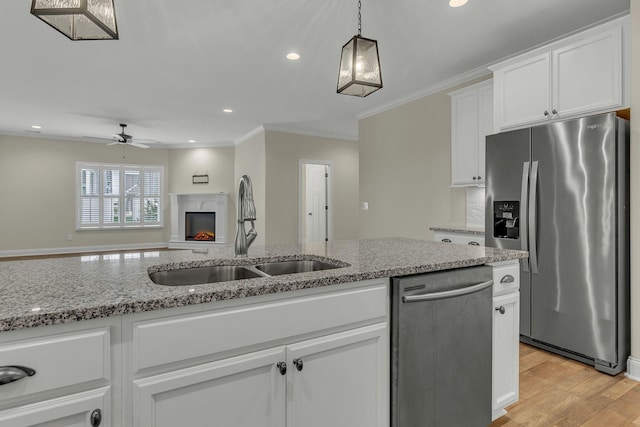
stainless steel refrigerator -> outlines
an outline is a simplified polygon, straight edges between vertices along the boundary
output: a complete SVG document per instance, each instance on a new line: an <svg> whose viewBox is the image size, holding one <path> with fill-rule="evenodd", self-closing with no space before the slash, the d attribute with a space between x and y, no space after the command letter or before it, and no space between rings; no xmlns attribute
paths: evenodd
<svg viewBox="0 0 640 427"><path fill-rule="evenodd" d="M521 310L520 325L521 341L594 365L599 370L613 375L625 370L630 350L629 276L629 124L614 113L608 113L491 135L486 138L486 191L485 244L492 247L528 250L529 258L521 261Z"/></svg>

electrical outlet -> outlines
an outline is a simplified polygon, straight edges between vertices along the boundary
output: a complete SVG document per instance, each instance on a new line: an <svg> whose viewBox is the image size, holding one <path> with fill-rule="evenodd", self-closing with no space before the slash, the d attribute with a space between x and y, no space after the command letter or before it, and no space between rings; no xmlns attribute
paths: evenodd
<svg viewBox="0 0 640 427"><path fill-rule="evenodd" d="M362 202L362 210L365 211L369 209L369 205L368 202Z"/></svg>

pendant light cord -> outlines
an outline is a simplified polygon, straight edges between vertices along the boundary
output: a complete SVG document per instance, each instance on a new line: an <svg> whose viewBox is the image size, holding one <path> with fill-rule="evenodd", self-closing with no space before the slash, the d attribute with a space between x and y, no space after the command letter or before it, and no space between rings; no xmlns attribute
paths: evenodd
<svg viewBox="0 0 640 427"><path fill-rule="evenodd" d="M361 0L358 0L358 36L361 36Z"/></svg>

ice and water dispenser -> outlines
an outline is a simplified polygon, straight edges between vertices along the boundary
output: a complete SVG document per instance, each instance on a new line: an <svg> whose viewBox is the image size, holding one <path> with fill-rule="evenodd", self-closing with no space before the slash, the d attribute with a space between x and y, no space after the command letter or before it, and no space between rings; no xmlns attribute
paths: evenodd
<svg viewBox="0 0 640 427"><path fill-rule="evenodd" d="M495 201L493 208L493 236L496 238L519 239L519 225L520 221L519 208L519 201Z"/></svg>

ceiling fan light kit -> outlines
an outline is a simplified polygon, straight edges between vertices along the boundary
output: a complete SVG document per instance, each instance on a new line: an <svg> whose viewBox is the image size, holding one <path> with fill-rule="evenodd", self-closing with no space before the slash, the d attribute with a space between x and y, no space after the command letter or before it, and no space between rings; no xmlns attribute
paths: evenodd
<svg viewBox="0 0 640 427"><path fill-rule="evenodd" d="M32 0L31 13L72 40L115 40L119 39L113 0Z"/></svg>
<svg viewBox="0 0 640 427"><path fill-rule="evenodd" d="M376 40L365 38L361 36L361 1L358 1L358 33L342 47L337 89L337 93L355 96L364 97L374 92L383 87L382 82L377 42Z"/></svg>

